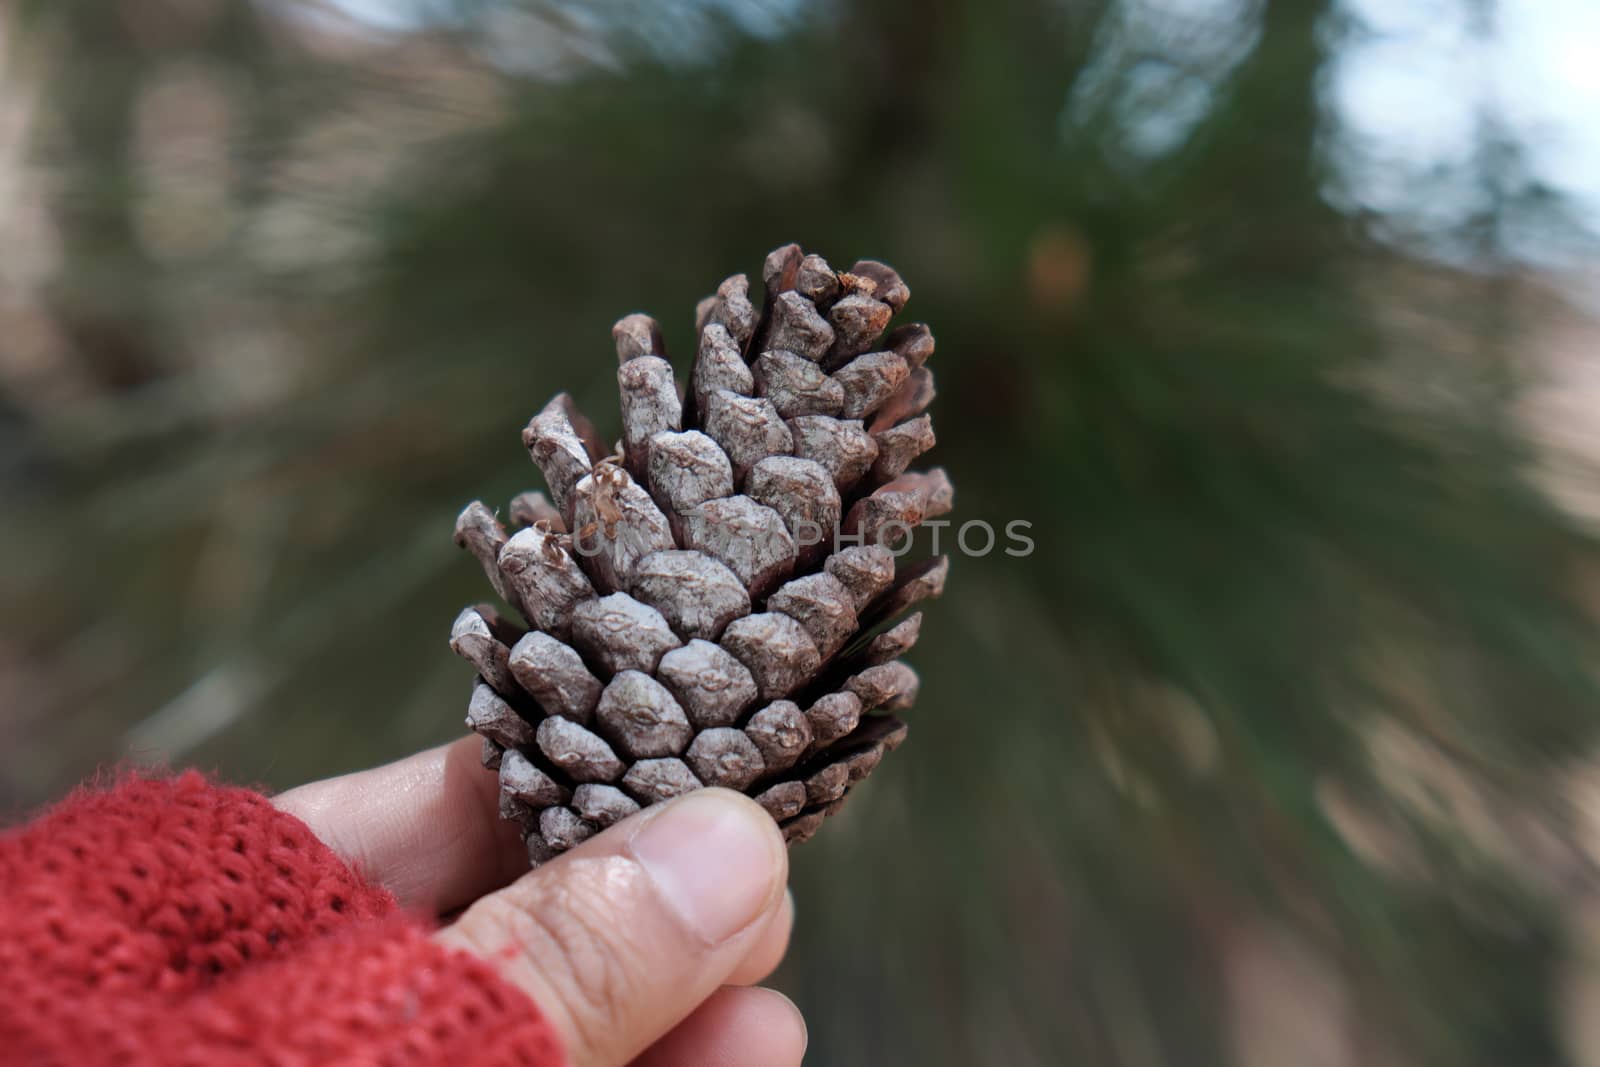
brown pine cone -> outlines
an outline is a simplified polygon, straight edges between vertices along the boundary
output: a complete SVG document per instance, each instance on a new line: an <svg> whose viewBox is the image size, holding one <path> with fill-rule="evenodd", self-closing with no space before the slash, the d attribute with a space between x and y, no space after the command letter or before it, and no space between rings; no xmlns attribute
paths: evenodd
<svg viewBox="0 0 1600 1067"><path fill-rule="evenodd" d="M918 676L900 660L920 633L918 603L943 591L947 559L897 560L915 525L950 511L953 489L942 470L908 474L909 465L935 442L930 420L932 334L920 323L884 330L910 296L896 271L871 260L837 273L821 258L789 244L766 258L764 308L756 314L745 274L731 276L696 308L698 350L686 390L674 379L655 320L635 313L615 324L623 434L614 451L562 393L523 430L523 441L547 481L548 493L526 492L510 503L511 535L481 501L468 506L457 521L456 540L479 559L496 593L531 629L486 604L463 610L452 629L451 646L478 670L466 722L483 737L483 762L501 776L501 816L519 821L536 865L644 806L707 785L746 791L770 812L791 842L805 840L904 737L907 729L892 713L912 706Z"/></svg>

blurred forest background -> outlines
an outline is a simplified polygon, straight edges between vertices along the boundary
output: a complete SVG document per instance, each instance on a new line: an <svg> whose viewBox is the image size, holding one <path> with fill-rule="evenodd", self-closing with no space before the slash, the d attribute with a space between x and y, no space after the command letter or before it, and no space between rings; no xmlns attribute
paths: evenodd
<svg viewBox="0 0 1600 1067"><path fill-rule="evenodd" d="M958 486L956 520L1032 521L1036 555L959 560L914 660L925 680L910 743L827 833L794 854L800 935L779 983L808 1012L816 1064L1354 1067L1600 1066L1600 764L1595 760L1600 411L1594 267L1595 164L1543 104L1600 99L1592 67L1600 21L1584 0L859 0L609 0L14 0L0 9L0 803L13 818L117 759L170 760L277 787L382 761L459 734L469 677L445 645L450 621L483 579L450 542L457 509L539 485L517 433L560 387L616 430L610 322L636 309L662 318L672 352L688 353L694 301L790 239L840 262L877 256L899 267L938 337L937 453Z"/></svg>

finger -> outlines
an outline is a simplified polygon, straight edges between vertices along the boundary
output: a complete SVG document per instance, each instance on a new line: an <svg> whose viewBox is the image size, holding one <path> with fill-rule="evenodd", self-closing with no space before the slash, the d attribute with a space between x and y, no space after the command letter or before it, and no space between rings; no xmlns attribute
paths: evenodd
<svg viewBox="0 0 1600 1067"><path fill-rule="evenodd" d="M786 891L782 901L749 952L725 981L727 985L738 986L754 985L764 980L776 970L787 951L794 920L794 905L792 893Z"/></svg>
<svg viewBox="0 0 1600 1067"><path fill-rule="evenodd" d="M575 1067L613 1067L627 1062L679 1023L726 981L752 951L782 903L788 856L780 833L767 813L744 795L707 788L639 813L468 908L456 923L436 935L442 942L477 954L497 965L506 978L529 993L561 1032Z"/></svg>
<svg viewBox="0 0 1600 1067"><path fill-rule="evenodd" d="M391 764L298 787L275 798L275 805L305 822L324 843L366 877L384 886L405 906L439 914L452 911L509 882L527 870L526 852L514 825L498 818L498 778L480 765L480 740L468 737Z"/></svg>
<svg viewBox="0 0 1600 1067"><path fill-rule="evenodd" d="M799 1067L807 1046L807 1030L801 1013L788 998L771 989L726 987L718 991L682 1023L635 1060L631 1067Z"/></svg>

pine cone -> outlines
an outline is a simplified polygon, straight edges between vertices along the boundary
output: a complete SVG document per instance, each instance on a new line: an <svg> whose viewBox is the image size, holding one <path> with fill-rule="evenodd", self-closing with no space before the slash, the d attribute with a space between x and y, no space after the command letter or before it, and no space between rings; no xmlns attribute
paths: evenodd
<svg viewBox="0 0 1600 1067"><path fill-rule="evenodd" d="M497 596L527 622L526 630L486 604L463 610L452 628L451 647L478 669L466 722L483 737L483 763L500 774L502 815L522 825L532 863L542 862L643 806L710 784L747 792L771 813L791 842L805 840L904 737L907 728L890 713L910 707L918 689L917 675L900 660L920 633L919 602L942 592L948 560L898 561L895 552L917 524L950 511L953 490L943 470L908 474L909 465L935 442L930 420L932 334L918 323L883 332L910 296L896 271L868 260L842 274L791 244L766 258L765 307L756 315L745 274L727 278L696 310L697 354L687 390L679 390L654 319L630 314L614 326L624 435L613 451L562 393L528 424L522 438L549 487L512 500L510 536L489 507L474 501L459 516L455 540L478 557Z"/></svg>

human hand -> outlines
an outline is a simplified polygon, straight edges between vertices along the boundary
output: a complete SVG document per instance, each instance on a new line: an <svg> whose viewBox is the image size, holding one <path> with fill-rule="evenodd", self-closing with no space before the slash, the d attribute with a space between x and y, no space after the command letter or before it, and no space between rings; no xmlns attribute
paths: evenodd
<svg viewBox="0 0 1600 1067"><path fill-rule="evenodd" d="M535 1001L563 1036L569 1059L577 1067L783 1067L800 1064L806 1043L805 1025L795 1006L779 993L754 986L775 969L786 949L793 920L784 841L769 816L749 799L725 790L705 790L644 810L530 873L514 826L497 818L497 778L479 766L477 738L466 738L389 765L300 787L276 798L278 808L303 820L330 848L412 910L455 918L434 935L443 944L483 958Z"/></svg>

